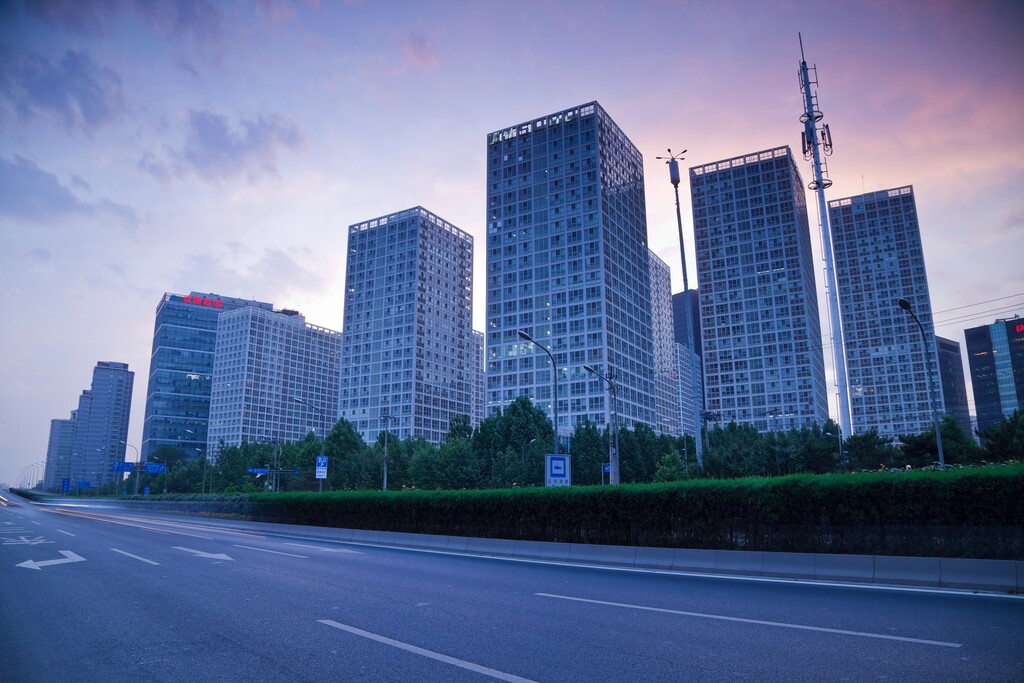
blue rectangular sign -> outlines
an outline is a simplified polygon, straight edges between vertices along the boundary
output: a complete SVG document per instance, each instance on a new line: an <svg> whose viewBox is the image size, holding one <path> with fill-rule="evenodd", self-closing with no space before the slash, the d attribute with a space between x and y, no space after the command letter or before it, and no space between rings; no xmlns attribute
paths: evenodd
<svg viewBox="0 0 1024 683"><path fill-rule="evenodd" d="M134 462L115 462L111 464L112 472L129 472L133 471L134 467Z"/></svg>
<svg viewBox="0 0 1024 683"><path fill-rule="evenodd" d="M545 455L545 486L571 486L571 472L570 459L568 455Z"/></svg>
<svg viewBox="0 0 1024 683"><path fill-rule="evenodd" d="M269 468L248 468L248 473L258 475L269 475Z"/></svg>
<svg viewBox="0 0 1024 683"><path fill-rule="evenodd" d="M608 463L604 463L603 466L603 472L607 474L610 473L610 464Z"/></svg>
<svg viewBox="0 0 1024 683"><path fill-rule="evenodd" d="M90 488L90 481L84 480L79 480L77 481L76 482L76 487L79 488Z"/></svg>
<svg viewBox="0 0 1024 683"><path fill-rule="evenodd" d="M166 464L162 463L145 463L145 472L150 473L166 473Z"/></svg>
<svg viewBox="0 0 1024 683"><path fill-rule="evenodd" d="M322 455L316 457L316 479L327 479L328 460L328 456Z"/></svg>
<svg viewBox="0 0 1024 683"><path fill-rule="evenodd" d="M61 492L69 492L70 486L70 478L63 478L61 481Z"/></svg>

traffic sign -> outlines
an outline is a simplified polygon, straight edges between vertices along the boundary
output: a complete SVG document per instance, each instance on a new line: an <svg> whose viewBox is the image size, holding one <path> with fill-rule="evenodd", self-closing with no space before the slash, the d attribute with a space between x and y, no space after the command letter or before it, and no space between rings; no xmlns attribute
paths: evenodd
<svg viewBox="0 0 1024 683"><path fill-rule="evenodd" d="M134 462L115 462L111 464L112 472L132 472L134 469Z"/></svg>
<svg viewBox="0 0 1024 683"><path fill-rule="evenodd" d="M604 463L603 466L603 472L607 474L611 473L610 472L610 464L608 463Z"/></svg>
<svg viewBox="0 0 1024 683"><path fill-rule="evenodd" d="M571 485L571 476L570 459L568 455L550 455L545 455L545 486L567 486Z"/></svg>
<svg viewBox="0 0 1024 683"><path fill-rule="evenodd" d="M269 468L248 468L248 473L258 475L269 475Z"/></svg>
<svg viewBox="0 0 1024 683"><path fill-rule="evenodd" d="M316 479L327 479L328 456L316 456Z"/></svg>
<svg viewBox="0 0 1024 683"><path fill-rule="evenodd" d="M166 473L166 464L162 463L148 463L148 461L145 465L145 472L150 473Z"/></svg>
<svg viewBox="0 0 1024 683"><path fill-rule="evenodd" d="M63 478L61 481L61 491L67 493L70 489L70 478Z"/></svg>
<svg viewBox="0 0 1024 683"><path fill-rule="evenodd" d="M90 481L84 480L79 480L77 481L76 482L76 487L79 488L90 488Z"/></svg>

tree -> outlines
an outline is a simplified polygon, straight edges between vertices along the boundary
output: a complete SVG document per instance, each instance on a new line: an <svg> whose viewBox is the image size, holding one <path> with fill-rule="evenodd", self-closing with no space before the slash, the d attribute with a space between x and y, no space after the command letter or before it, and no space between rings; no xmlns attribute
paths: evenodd
<svg viewBox="0 0 1024 683"><path fill-rule="evenodd" d="M470 440L473 435L473 430L471 424L470 416L465 414L458 414L452 416L449 420L449 430L446 439L459 438Z"/></svg>
<svg viewBox="0 0 1024 683"><path fill-rule="evenodd" d="M457 438L447 440L440 449L440 471L443 488L450 489L470 489L479 488L481 483L481 473L480 464L472 449L471 443L467 440Z"/></svg>
<svg viewBox="0 0 1024 683"><path fill-rule="evenodd" d="M984 446L983 450L985 459L994 462L1021 459L1024 455L1024 413L1017 409L998 424L979 431Z"/></svg>
<svg viewBox="0 0 1024 683"><path fill-rule="evenodd" d="M576 426L570 442L571 447L572 477L573 483L577 485L592 485L599 484L602 480L603 465L608 462L608 430L600 431L594 423L587 421Z"/></svg>
<svg viewBox="0 0 1024 683"><path fill-rule="evenodd" d="M844 441L844 449L850 467L855 470L876 470L884 466L892 466L899 458L899 450L894 447L890 440L880 436L875 428L868 431L852 435Z"/></svg>

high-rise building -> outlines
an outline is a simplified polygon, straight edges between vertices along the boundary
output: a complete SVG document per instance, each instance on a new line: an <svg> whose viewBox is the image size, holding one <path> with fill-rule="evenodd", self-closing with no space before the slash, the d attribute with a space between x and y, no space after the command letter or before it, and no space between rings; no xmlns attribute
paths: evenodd
<svg viewBox="0 0 1024 683"><path fill-rule="evenodd" d="M700 367L701 359L686 345L676 342L674 346L678 396L677 400L681 433L686 435L695 436L699 434L697 420L697 413L693 409L693 400L701 401L703 391ZM692 372L696 364L698 372Z"/></svg>
<svg viewBox="0 0 1024 683"><path fill-rule="evenodd" d="M938 352L939 371L941 379L942 392L946 413L955 418L966 436L974 437L969 409L963 365L963 361L960 344L956 341L936 336Z"/></svg>
<svg viewBox="0 0 1024 683"><path fill-rule="evenodd" d="M472 370L473 392L471 402L471 424L475 428L485 419L485 390L486 382L485 359L485 333L474 330L472 334L473 342Z"/></svg>
<svg viewBox="0 0 1024 683"><path fill-rule="evenodd" d="M370 444L384 428L400 438L421 437L437 445L446 437L452 415L472 415L471 402L475 383L472 358L478 345L473 341L472 316L472 236L420 206L349 226L340 410Z"/></svg>
<svg viewBox="0 0 1024 683"><path fill-rule="evenodd" d="M929 381L935 385L935 405L941 414L943 407L929 292L914 193L910 186L828 201L840 310L846 349L846 364L851 406L851 427L855 434L875 428L880 435L889 437L925 432L933 427L933 409ZM927 352L923 346L920 329L898 302L906 298L925 331L928 342Z"/></svg>
<svg viewBox="0 0 1024 683"><path fill-rule="evenodd" d="M690 178L700 296L700 319L703 350L705 408L723 423L748 424L763 432L823 424L828 418L821 333L804 186L788 145L691 168Z"/></svg>
<svg viewBox="0 0 1024 683"><path fill-rule="evenodd" d="M71 470L71 463L75 434L75 420L78 411L72 411L71 419L55 419L51 420L44 474L44 488L48 490L58 490L63 479L70 478Z"/></svg>
<svg viewBox="0 0 1024 683"><path fill-rule="evenodd" d="M215 458L222 447L263 440L275 442L297 441L314 431L321 439L336 423L342 334L306 322L303 316L292 310L273 311L250 305L222 313L218 319L210 398L207 452Z"/></svg>
<svg viewBox="0 0 1024 683"><path fill-rule="evenodd" d="M77 482L89 482L89 486L103 486L122 474L112 472L112 465L117 462L124 462L134 378L134 372L130 371L126 363L101 361L94 368L90 389L83 391L77 409L69 472L72 486L77 486Z"/></svg>
<svg viewBox="0 0 1024 683"><path fill-rule="evenodd" d="M1001 319L992 324L964 330L979 432L996 425L1024 405L1024 319L1015 316L1009 319Z"/></svg>
<svg viewBox="0 0 1024 683"><path fill-rule="evenodd" d="M194 457L206 446L211 384L218 317L221 313L243 307L254 307L270 311L272 304L194 291L186 295L165 293L157 305L140 457L145 460L160 446L174 446Z"/></svg>
<svg viewBox="0 0 1024 683"><path fill-rule="evenodd" d="M548 355L518 335L523 331L552 354L557 371L559 434L564 436L584 420L604 426L613 414L604 382L583 368L587 364L604 377L610 374L618 388L616 411L620 425L657 424L649 265L642 154L596 101L495 131L487 137L487 412L493 416L520 395L527 395L550 416L554 411L552 363Z"/></svg>
<svg viewBox="0 0 1024 683"><path fill-rule="evenodd" d="M658 433L676 436L680 435L679 407L679 379L677 375L670 273L670 267L652 251L649 251L650 265L650 294L652 317L652 332L654 367L654 382L656 390L656 406L657 422L652 426Z"/></svg>
<svg viewBox="0 0 1024 683"><path fill-rule="evenodd" d="M693 339L696 355L701 356L702 350L700 320L700 303L698 290L694 289L683 292L679 292L672 295L672 309L674 332L674 338L677 343L688 345L688 324L693 326ZM689 301L690 317L688 321L686 314L687 298Z"/></svg>

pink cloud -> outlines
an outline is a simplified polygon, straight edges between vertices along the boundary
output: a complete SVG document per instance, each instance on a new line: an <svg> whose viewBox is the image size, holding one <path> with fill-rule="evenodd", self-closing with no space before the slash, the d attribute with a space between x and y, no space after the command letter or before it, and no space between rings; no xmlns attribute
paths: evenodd
<svg viewBox="0 0 1024 683"><path fill-rule="evenodd" d="M406 37L401 46L402 59L405 66L414 68L424 72L434 71L441 63L433 43L426 37L420 34L413 34Z"/></svg>

